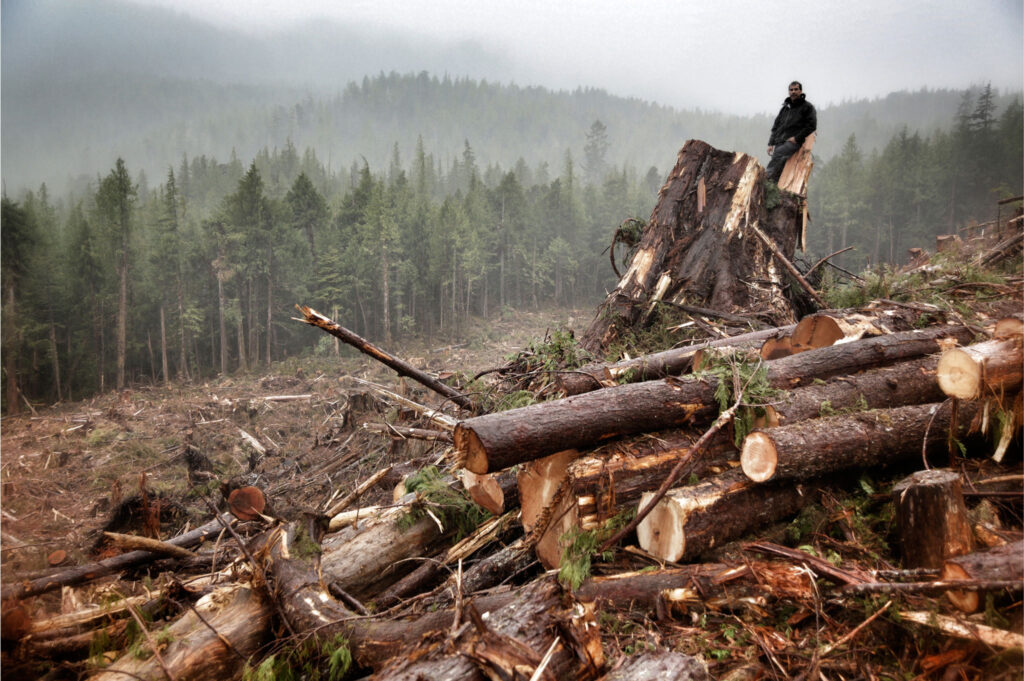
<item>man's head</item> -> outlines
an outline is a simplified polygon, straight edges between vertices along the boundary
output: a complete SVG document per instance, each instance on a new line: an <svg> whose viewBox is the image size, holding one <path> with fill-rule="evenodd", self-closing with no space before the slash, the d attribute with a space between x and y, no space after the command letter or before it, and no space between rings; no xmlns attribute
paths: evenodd
<svg viewBox="0 0 1024 681"><path fill-rule="evenodd" d="M789 84L788 90L790 99L795 101L795 100L799 99L802 94L802 85L799 81L794 81Z"/></svg>

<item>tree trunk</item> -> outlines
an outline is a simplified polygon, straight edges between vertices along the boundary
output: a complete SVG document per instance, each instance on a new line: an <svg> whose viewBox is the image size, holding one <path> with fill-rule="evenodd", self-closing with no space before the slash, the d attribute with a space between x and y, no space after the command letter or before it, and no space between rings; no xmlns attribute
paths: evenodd
<svg viewBox="0 0 1024 681"><path fill-rule="evenodd" d="M376 681L413 681L417 679L432 679L438 681L484 681L497 678L536 678L550 680L569 678L583 680L596 678L604 662L597 623L593 611L581 608L576 612L573 599L564 595L554 580L544 579L518 590L513 600L503 608L491 610L486 620L472 604L468 607L468 624L448 639L450 645L437 645L425 655L400 656L374 675ZM544 664L543 671L538 674L536 670Z"/></svg>
<svg viewBox="0 0 1024 681"><path fill-rule="evenodd" d="M3 325L8 330L9 346L5 351L4 365L7 376L6 387L7 409L8 414L18 414L21 410L20 392L17 380L17 355L18 355L16 326L14 322L16 318L14 285L8 287L7 292L6 318Z"/></svg>
<svg viewBox="0 0 1024 681"><path fill-rule="evenodd" d="M905 568L942 568L947 559L972 552L974 548L972 529L963 497L959 473L951 470L924 470L913 474L896 485L892 491L898 501L896 519Z"/></svg>
<svg viewBox="0 0 1024 681"><path fill-rule="evenodd" d="M59 354L55 323L51 319L49 331L49 337L51 354L54 370L54 378L57 400L61 401L63 394Z"/></svg>
<svg viewBox="0 0 1024 681"><path fill-rule="evenodd" d="M636 528L639 545L645 551L663 560L674 562L693 559L709 549L736 538L753 529L762 528L795 513L811 500L811 490L790 483L759 485L748 480L740 470L733 469L696 485L670 490ZM655 493L645 493L637 507L644 508Z"/></svg>
<svg viewBox="0 0 1024 681"><path fill-rule="evenodd" d="M614 387L465 420L457 425L454 434L455 445L466 468L477 474L493 472L561 450L579 448L617 436L652 431L710 420L718 411L714 395L718 380L710 376L688 376ZM802 353L768 363L768 382L775 387L790 388L809 383L813 380L890 363L938 351L938 339L945 337L968 338L971 331L958 325L883 336Z"/></svg>
<svg viewBox="0 0 1024 681"><path fill-rule="evenodd" d="M116 363L117 367L116 384L117 390L122 390L125 386L125 379L127 348L127 278L128 272L127 255L122 255L118 268L119 284L119 291L117 321Z"/></svg>
<svg viewBox="0 0 1024 681"><path fill-rule="evenodd" d="M675 651L660 650L639 653L627 658L623 664L609 674L601 677L601 681L713 681L705 662L698 658Z"/></svg>
<svg viewBox="0 0 1024 681"><path fill-rule="evenodd" d="M218 289L218 316L220 343L220 374L227 376L228 353L226 325L225 313L226 303L222 275L218 271L217 275Z"/></svg>
<svg viewBox="0 0 1024 681"><path fill-rule="evenodd" d="M246 342L244 324L242 315L240 313L237 319L237 331L239 362L239 370L243 372L248 371L248 366L246 348ZM239 307L241 307L241 301L239 301Z"/></svg>
<svg viewBox="0 0 1024 681"><path fill-rule="evenodd" d="M691 369L693 356L701 349L712 347L732 346L739 347L760 347L771 338L785 335L793 331L795 324L782 327L766 329L646 355L610 364L596 363L587 365L571 372L560 372L556 377L560 389L568 396L590 391L616 384L641 382L673 375L679 375Z"/></svg>
<svg viewBox="0 0 1024 681"><path fill-rule="evenodd" d="M948 558L943 565L941 579L946 581L951 580L969 580L994 582L1005 581L1014 581L1018 583L1024 581L1024 541L1020 540L983 552L977 552ZM954 605L964 612L975 612L980 604L979 594L975 591L952 591L947 594Z"/></svg>
<svg viewBox="0 0 1024 681"><path fill-rule="evenodd" d="M179 362L178 375L180 379L190 380L190 374L187 359L187 343L185 327L185 315L183 297L184 297L180 272L177 279L177 299L179 327ZM196 358L198 363L198 355Z"/></svg>
<svg viewBox="0 0 1024 681"><path fill-rule="evenodd" d="M835 417L805 421L787 426L754 431L744 439L741 457L742 470L751 481L760 482L776 479L785 480L804 480L824 474L856 468L880 467L921 455L925 440L932 451L945 444L950 434L952 406L946 402L875 410ZM961 404L952 430L955 436L964 432L978 409L975 405Z"/></svg>
<svg viewBox="0 0 1024 681"><path fill-rule="evenodd" d="M690 139L679 152L677 162L664 185L631 264L617 286L600 307L580 342L584 348L599 355L626 332L646 325L658 301L691 304L725 312L747 309L769 313L779 323L791 322L793 313L782 292L786 283L767 246L747 228L758 225L790 260L800 234L802 211L799 197L783 192L779 205L770 210L764 204L763 170L754 157L716 150L703 142ZM701 183L706 187L705 201L699 203L697 188ZM751 281L760 282L756 288L745 283Z"/></svg>
<svg viewBox="0 0 1024 681"><path fill-rule="evenodd" d="M422 517L407 529L400 529L396 521L399 514L382 513L380 518L372 519L357 530L347 530L330 535L324 543L321 567L324 580L333 583L356 598L372 597L416 567L417 563L407 559L427 558L441 549L444 535L435 520L428 516Z"/></svg>
<svg viewBox="0 0 1024 681"><path fill-rule="evenodd" d="M270 632L272 609L252 588L233 585L199 601L196 606L168 628L169 637L158 633L151 633L151 637L169 640L156 656L145 643L139 652L148 653L143 659L133 650L127 652L111 666L89 678L93 681L123 681L126 677L147 681L165 681L170 678L180 681L233 678L240 673L249 658L257 654Z"/></svg>
<svg viewBox="0 0 1024 681"><path fill-rule="evenodd" d="M1004 339L992 340L965 347L952 348L943 352L938 364L938 382L945 394L958 399L971 400L990 397L998 397L1021 387L1024 362L1021 336L1011 336Z"/></svg>
<svg viewBox="0 0 1024 681"><path fill-rule="evenodd" d="M163 381L165 385L169 383L170 379L167 343L165 312L165 308L162 304L159 309L160 325L161 366L162 370Z"/></svg>

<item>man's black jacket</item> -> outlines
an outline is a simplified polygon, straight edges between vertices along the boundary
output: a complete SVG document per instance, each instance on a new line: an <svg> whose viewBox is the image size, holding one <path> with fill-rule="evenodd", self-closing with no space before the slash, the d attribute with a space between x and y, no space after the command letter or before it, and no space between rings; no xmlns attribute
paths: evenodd
<svg viewBox="0 0 1024 681"><path fill-rule="evenodd" d="M808 135L816 130L816 112L814 106L806 100L806 96L802 94L795 102L787 97L772 127L771 134L768 146L774 146L784 143L789 137L794 137L798 145L802 145Z"/></svg>

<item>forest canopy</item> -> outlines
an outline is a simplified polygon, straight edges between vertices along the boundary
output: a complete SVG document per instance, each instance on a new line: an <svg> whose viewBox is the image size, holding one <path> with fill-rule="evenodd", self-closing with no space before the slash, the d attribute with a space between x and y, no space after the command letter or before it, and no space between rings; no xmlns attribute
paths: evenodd
<svg viewBox="0 0 1024 681"><path fill-rule="evenodd" d="M387 150L378 162L356 155L343 170L314 143L317 131L349 110L311 102L282 110L281 125L307 142L300 149L289 135L281 146L265 146L249 158L183 154L169 163L159 182L154 184L129 156L111 158L105 170L56 196L44 185L3 199L3 366L29 400L75 399L138 382L196 378L242 370L301 353L328 351L328 340L311 336L290 319L294 302L310 305L369 339L389 343L410 335L456 340L470 316L491 317L513 307L592 306L615 282L606 251L617 227L627 218L647 219L666 171L655 165L635 165L626 149L642 140L655 140L667 165L688 135L686 126L667 136L630 128L612 107L602 116L530 107L531 91L469 82L383 75L352 86L340 99L361 102L361 115L383 121L383 112L463 101L448 90L462 88L502 94L477 137L462 137L456 154L440 140L420 135L410 144L386 134L417 129L397 115L364 138ZM818 257L851 245L857 249L843 256L848 267L900 263L909 247L924 246L968 221L992 219L998 199L1022 194L1022 106L1020 96L1002 96L986 87L955 94L959 104L944 126L933 129L902 125L887 140L850 122L859 105L822 112L820 128L838 151L818 157L810 185L809 255ZM479 162L478 145L516 151L523 121L574 120L575 136L560 130L542 143L557 161L521 155L513 162ZM767 121L720 119L722 139L750 138L757 154L767 137ZM522 99L518 113L506 109Z"/></svg>

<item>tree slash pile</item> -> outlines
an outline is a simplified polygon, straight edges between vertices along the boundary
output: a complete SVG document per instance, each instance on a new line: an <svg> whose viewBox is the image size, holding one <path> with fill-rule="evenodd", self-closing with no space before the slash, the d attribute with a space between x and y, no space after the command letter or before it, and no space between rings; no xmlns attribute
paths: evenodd
<svg viewBox="0 0 1024 681"><path fill-rule="evenodd" d="M754 159L691 141L683 147L620 280L579 338L561 329L472 379L438 370L453 360L401 359L305 306L297 319L340 339L402 377L388 386L351 374L341 383L316 370L317 358L242 398L197 392L174 418L143 392L4 424L3 668L12 678L183 679L800 679L1017 679L1024 668L1021 400L1024 331L1019 219L931 258L922 252L903 270L880 269L857 278L824 260L806 268L793 261L808 220L804 198L811 155L797 154L776 189ZM177 438L152 443L132 435L160 420ZM96 485L71 492L72 471L92 468Z"/></svg>

